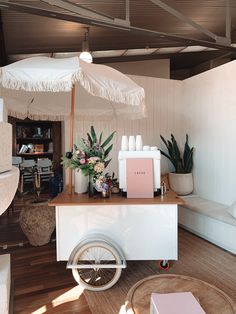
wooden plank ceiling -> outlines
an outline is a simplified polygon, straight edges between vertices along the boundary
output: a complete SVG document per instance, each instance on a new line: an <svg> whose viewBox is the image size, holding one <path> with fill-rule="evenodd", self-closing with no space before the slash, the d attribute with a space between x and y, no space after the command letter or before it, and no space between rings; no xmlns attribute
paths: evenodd
<svg viewBox="0 0 236 314"><path fill-rule="evenodd" d="M85 25L78 23L9 10L1 9L2 21L2 26L5 44L6 55L41 53L47 53L81 51L81 44L84 37L84 29ZM178 19L162 9L149 0L130 0L130 21L132 26L139 27L175 35L180 35L191 38L210 41L211 39L188 24ZM94 26L90 26L90 51L115 50L121 50L143 48L147 47L152 48L178 46L183 46L183 43L172 40L167 40L158 36L151 36L115 29ZM220 36L225 36L225 18L226 0L164 0L165 3L171 6L203 27ZM125 19L125 0L70 0L70 2L80 4L87 8L99 11L117 18ZM11 0L8 2L31 6L60 13L68 13L66 11L38 0L33 0L15 1ZM230 6L232 21L232 32L231 36L232 42L236 42L236 1L231 1ZM201 61L211 57L221 55L225 51L205 51L200 54L205 54L206 58L201 58ZM161 54L157 55L152 54L150 58L158 58L163 57ZM181 62L187 61L187 53ZM148 57L145 56L139 56L139 59L144 59ZM188 59L187 66L193 66ZM196 60L190 54L190 59L191 57L196 64Z"/></svg>

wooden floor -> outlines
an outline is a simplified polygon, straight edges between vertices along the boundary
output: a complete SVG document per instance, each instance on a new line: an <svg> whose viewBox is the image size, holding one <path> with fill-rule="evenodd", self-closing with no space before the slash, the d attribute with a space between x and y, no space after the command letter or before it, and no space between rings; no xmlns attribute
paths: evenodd
<svg viewBox="0 0 236 314"><path fill-rule="evenodd" d="M86 297L81 288L75 284L70 270L66 270L66 263L62 262L56 262L56 258L55 241L41 247L31 247L19 227L18 220L20 209L25 204L19 202L13 215L0 217L0 254L11 253L12 269L12 275L14 302L14 313L18 313L27 314L32 313L36 314L45 313L71 313L86 314L93 313L99 314L103 313L110 314L104 310L102 302L95 311L91 311L89 306L93 293L86 293ZM227 293L230 297L236 301L236 257L233 255L199 238L184 230L179 229L179 260L173 263L169 272L187 275L199 278L215 285ZM147 262L136 262L128 263L128 270L124 271L124 275L131 272L135 263L144 267L148 262L148 269L150 269L150 275L158 271L157 264L155 261ZM123 293L122 297L125 301L125 293L127 289L119 289ZM116 298L117 294L112 297Z"/></svg>

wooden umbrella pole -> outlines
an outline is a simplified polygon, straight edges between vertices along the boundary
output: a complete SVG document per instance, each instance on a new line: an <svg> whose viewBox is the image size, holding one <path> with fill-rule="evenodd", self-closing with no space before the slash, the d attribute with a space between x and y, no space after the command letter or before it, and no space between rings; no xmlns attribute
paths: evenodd
<svg viewBox="0 0 236 314"><path fill-rule="evenodd" d="M75 85L73 84L71 96L71 104L70 121L70 147L73 151L74 137L74 120L75 102ZM72 194L72 178L73 170L71 169L69 169L69 194Z"/></svg>

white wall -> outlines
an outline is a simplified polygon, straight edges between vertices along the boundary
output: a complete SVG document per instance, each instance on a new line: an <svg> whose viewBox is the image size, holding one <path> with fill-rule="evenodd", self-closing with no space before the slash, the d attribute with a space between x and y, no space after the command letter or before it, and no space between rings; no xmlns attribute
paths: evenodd
<svg viewBox="0 0 236 314"><path fill-rule="evenodd" d="M111 63L105 64L112 67L116 69L125 74L146 76L160 78L165 78L169 79L170 77L170 60L168 59L160 59L156 60L135 61L125 62L121 62Z"/></svg>
<svg viewBox="0 0 236 314"><path fill-rule="evenodd" d="M189 133L191 144L195 147L194 158L194 170L195 192L205 198L228 204L236 200L236 102L236 87L235 83L236 69L236 62L234 61L187 79L183 81L183 101L181 104L179 113L180 117L179 130L182 134Z"/></svg>
<svg viewBox="0 0 236 314"><path fill-rule="evenodd" d="M179 81L146 77L134 76L130 76L132 79L145 89L146 96L147 118L135 121L114 119L108 122L94 121L84 121L76 122L75 129L75 133L78 133L81 137L85 137L87 132L92 124L99 133L102 129L107 137L114 129L117 132L113 142L114 144L114 148L111 155L112 159L110 166L111 171L115 171L118 176L118 162L117 157L122 135L128 135L142 134L143 138L144 144L156 145L159 146L160 142L160 133L164 136L168 136L178 128L177 118L178 116L178 109L180 105L182 89L181 87L182 83ZM64 150L69 151L69 122L65 122L65 129ZM167 172L167 161L163 158L162 167L163 172Z"/></svg>
<svg viewBox="0 0 236 314"><path fill-rule="evenodd" d="M84 137L91 124L95 126L97 131L104 130L106 135L116 129L117 133L114 142L111 169L117 173L117 155L122 135L143 134L144 144L160 145L160 134L169 137L172 131L179 143L183 144L187 132L190 138L190 145L195 146L194 159L194 172L195 192L208 199L228 204L236 200L236 87L235 83L236 67L236 60L183 81L178 81L156 78L135 76L131 76L137 83L144 87L146 94L146 101L148 112L148 118L137 121L125 121L113 120L108 123L92 121L81 121L76 127L76 131ZM68 122L65 126L65 148L69 150L68 141L69 135ZM166 159L162 157L162 172L168 171Z"/></svg>

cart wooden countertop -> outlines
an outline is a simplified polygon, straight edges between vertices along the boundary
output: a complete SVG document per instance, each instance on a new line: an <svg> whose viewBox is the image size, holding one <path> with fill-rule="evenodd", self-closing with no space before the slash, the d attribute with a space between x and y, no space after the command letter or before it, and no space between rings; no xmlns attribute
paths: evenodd
<svg viewBox="0 0 236 314"><path fill-rule="evenodd" d="M73 206L96 205L143 205L141 204L149 205L153 205L157 204L162 205L175 204L180 205L184 204L184 201L172 191L168 191L164 196L159 196L152 198L130 198L124 197L119 194L112 194L110 198L103 198L99 197L95 198L89 197L88 194L70 194L63 192L49 202L49 206Z"/></svg>

